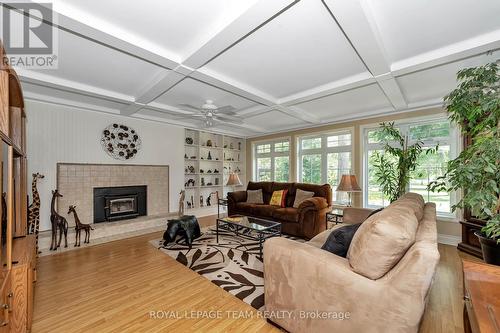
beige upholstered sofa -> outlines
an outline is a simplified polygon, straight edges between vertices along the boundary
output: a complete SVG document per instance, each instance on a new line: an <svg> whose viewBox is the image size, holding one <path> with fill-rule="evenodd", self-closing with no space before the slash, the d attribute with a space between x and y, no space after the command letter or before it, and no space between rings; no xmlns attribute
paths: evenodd
<svg viewBox="0 0 500 333"><path fill-rule="evenodd" d="M321 249L331 230L325 231L306 243L302 243L283 238L274 238L266 241L264 249L265 309L281 315L272 321L291 332L417 332L425 307L427 297L439 258L437 246L436 212L434 203L425 203L419 194L408 193L382 211L366 219L354 235L346 259ZM371 211L366 209L348 208L343 211L346 224L364 220Z"/></svg>

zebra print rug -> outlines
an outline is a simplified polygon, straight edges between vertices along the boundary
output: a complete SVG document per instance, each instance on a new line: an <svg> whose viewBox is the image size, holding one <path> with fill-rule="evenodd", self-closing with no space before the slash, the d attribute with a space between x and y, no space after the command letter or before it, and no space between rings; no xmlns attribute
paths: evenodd
<svg viewBox="0 0 500 333"><path fill-rule="evenodd" d="M262 260L258 258L259 250L259 245L257 241L249 240L224 230L219 230L219 240L217 244L215 230L206 229L200 238L194 240L191 251L181 238L174 242L163 246L163 240L153 240L149 242L166 254L174 258L180 263L191 269L258 310L262 309L264 305L264 292L263 265ZM303 242L302 239L289 236L284 237Z"/></svg>

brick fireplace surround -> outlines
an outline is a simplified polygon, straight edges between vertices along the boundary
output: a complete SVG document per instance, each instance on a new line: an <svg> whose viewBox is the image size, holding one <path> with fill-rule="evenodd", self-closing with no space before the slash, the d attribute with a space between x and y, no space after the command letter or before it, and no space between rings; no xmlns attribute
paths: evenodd
<svg viewBox="0 0 500 333"><path fill-rule="evenodd" d="M131 186L140 185L147 185L147 216L156 216L167 215L169 211L169 166L132 165L96 164L83 164L57 163L57 187L63 196L58 201L57 205L59 214L66 217L70 226L74 226L74 220L72 215L67 215L69 205L75 205L80 219L82 223L93 223L93 189L97 187Z"/></svg>

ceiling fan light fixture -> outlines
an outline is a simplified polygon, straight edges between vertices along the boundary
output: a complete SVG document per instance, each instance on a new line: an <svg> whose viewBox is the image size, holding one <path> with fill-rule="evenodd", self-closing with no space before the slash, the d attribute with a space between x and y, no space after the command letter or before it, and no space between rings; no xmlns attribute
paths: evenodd
<svg viewBox="0 0 500 333"><path fill-rule="evenodd" d="M214 124L212 118L206 118L204 121L204 126L208 128L208 127L212 127Z"/></svg>

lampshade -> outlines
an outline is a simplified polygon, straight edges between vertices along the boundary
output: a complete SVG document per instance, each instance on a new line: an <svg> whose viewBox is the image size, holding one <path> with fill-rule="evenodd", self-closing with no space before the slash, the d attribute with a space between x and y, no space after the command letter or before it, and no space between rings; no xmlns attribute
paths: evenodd
<svg viewBox="0 0 500 333"><path fill-rule="evenodd" d="M359 192L362 190L361 189L357 182L356 177L355 175L342 175L342 177L340 183L337 188L337 191L348 192Z"/></svg>
<svg viewBox="0 0 500 333"><path fill-rule="evenodd" d="M242 185L240 180L238 176L239 175L235 173L231 173L230 175L229 173L229 177L226 185L229 186L237 186Z"/></svg>

